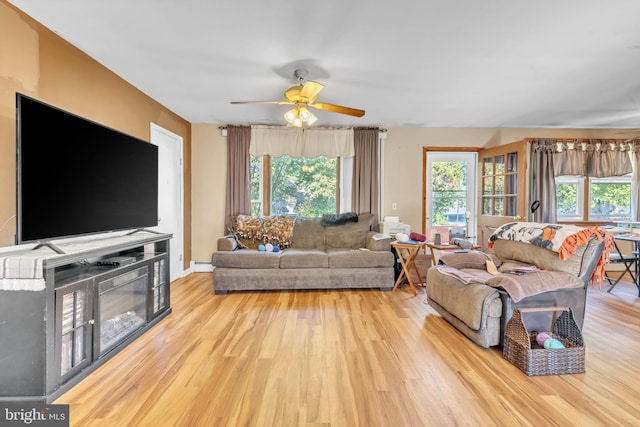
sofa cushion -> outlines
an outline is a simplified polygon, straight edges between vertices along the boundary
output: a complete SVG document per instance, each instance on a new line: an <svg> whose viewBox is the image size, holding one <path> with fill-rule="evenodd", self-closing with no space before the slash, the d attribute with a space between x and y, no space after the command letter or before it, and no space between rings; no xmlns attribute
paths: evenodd
<svg viewBox="0 0 640 427"><path fill-rule="evenodd" d="M252 269L275 268L279 268L281 252L276 253L272 252L262 252L252 249L241 249L232 252L220 251L214 252L212 259L212 264L216 267L239 268Z"/></svg>
<svg viewBox="0 0 640 427"><path fill-rule="evenodd" d="M493 244L494 254L502 260L516 260L530 265L533 264L544 270L563 271L578 276L580 275L584 256L588 245L582 245L577 247L575 252L571 257L566 260L561 260L557 252L532 244L523 242L498 239ZM591 242L589 245L597 244L597 242Z"/></svg>
<svg viewBox="0 0 640 427"><path fill-rule="evenodd" d="M486 270L486 261L489 260L493 261L496 267L500 266L501 260L494 255L484 253L480 251L471 250L471 251L465 253L447 252L442 252L440 259L441 262L449 266L460 269L465 268L472 268Z"/></svg>
<svg viewBox="0 0 640 427"><path fill-rule="evenodd" d="M296 218L294 227L291 247L298 249L324 249L325 245L325 240L324 229L319 218Z"/></svg>
<svg viewBox="0 0 640 427"><path fill-rule="evenodd" d="M330 268L365 268L388 267L393 266L394 258L393 254L389 251L364 251L356 249L327 249Z"/></svg>
<svg viewBox="0 0 640 427"><path fill-rule="evenodd" d="M279 265L281 269L310 268L329 268L328 254L322 250L312 249L303 249L291 248L282 252Z"/></svg>
<svg viewBox="0 0 640 427"><path fill-rule="evenodd" d="M349 249L365 248L367 235L370 230L373 214L360 214L358 222L349 223L337 226L325 227L325 242L326 248Z"/></svg>

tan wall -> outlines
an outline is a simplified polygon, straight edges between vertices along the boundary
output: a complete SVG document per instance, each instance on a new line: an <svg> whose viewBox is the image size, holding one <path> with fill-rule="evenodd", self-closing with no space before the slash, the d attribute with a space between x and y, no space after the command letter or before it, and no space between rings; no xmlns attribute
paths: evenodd
<svg viewBox="0 0 640 427"><path fill-rule="evenodd" d="M193 172L192 203L193 212L192 219L193 232L192 259L198 262L210 262L212 253L216 248L216 240L225 234L224 225L226 174L226 152L227 138L222 136L218 125L206 124L194 124L192 128L192 168Z"/></svg>
<svg viewBox="0 0 640 427"><path fill-rule="evenodd" d="M620 137L615 130L542 129L452 128L388 128L384 152L385 162L383 187L385 196L383 202L383 215L398 215L403 222L410 224L413 230L420 230L422 222L422 157L423 147L491 147L521 140L528 137L605 137L616 138ZM197 261L209 261L217 239L224 234L224 216L226 164L226 138L221 136L217 125L193 125L193 259ZM397 210L390 210L393 202L397 203Z"/></svg>
<svg viewBox="0 0 640 427"><path fill-rule="evenodd" d="M184 145L185 207L184 256L186 267L191 257L191 124L170 111L11 5L4 0L0 0L0 226L8 220L7 225L0 232L0 246L9 246L14 243L16 206L15 159L15 93L19 92L149 142L150 122L154 123L183 137Z"/></svg>
<svg viewBox="0 0 640 427"><path fill-rule="evenodd" d="M383 189L384 187L383 215L395 215L400 216L401 221L410 224L412 230L422 231L423 157L423 147L475 147L488 148L522 140L529 137L540 138L548 137L567 138L621 138L616 130L557 129L513 128L505 129L493 128L390 128L385 143L385 163ZM391 210L391 204L397 202L397 210Z"/></svg>

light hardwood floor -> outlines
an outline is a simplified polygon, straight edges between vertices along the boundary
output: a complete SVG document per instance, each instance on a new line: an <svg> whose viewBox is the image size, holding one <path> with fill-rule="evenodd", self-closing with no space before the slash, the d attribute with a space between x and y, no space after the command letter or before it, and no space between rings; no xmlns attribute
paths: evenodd
<svg viewBox="0 0 640 427"><path fill-rule="evenodd" d="M394 293L369 290L235 293L222 296L213 295L211 273L194 273L171 284L173 313L55 402L70 404L71 426L511 426L625 426L640 425L640 303L635 286L627 282L617 286L612 294L596 289L590 290L584 329L586 368L585 374L528 377L502 357L501 348L482 349L461 335L426 304L424 290L416 297L406 288Z"/></svg>

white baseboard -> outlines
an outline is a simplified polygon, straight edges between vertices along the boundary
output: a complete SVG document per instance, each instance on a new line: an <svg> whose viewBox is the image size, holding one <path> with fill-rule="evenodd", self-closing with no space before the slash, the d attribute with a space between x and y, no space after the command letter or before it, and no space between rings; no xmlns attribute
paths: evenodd
<svg viewBox="0 0 640 427"><path fill-rule="evenodd" d="M189 267L190 272L213 272L213 267L211 263L209 262L205 262L191 261L190 264L190 269Z"/></svg>

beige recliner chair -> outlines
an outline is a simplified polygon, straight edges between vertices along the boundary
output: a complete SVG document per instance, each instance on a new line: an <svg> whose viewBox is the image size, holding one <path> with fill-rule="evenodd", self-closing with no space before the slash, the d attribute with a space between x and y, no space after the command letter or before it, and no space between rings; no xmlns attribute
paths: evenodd
<svg viewBox="0 0 640 427"><path fill-rule="evenodd" d="M578 247L569 259L560 260L558 253L526 242L506 240L494 241L492 260L501 272L510 271L519 266L535 266L549 274L542 278L545 286L556 281L555 288L530 295L526 293L540 291L540 283L533 283L535 276L504 274L492 275L486 271L486 261L491 256L478 252L443 255L439 260L446 265L431 267L427 273L427 292L428 302L440 315L471 340L483 347L502 345L505 327L515 308L532 307L561 306L571 307L577 324L583 327L587 289L604 250L604 241L594 237L585 244ZM548 331L552 324L554 312L527 313L526 323L529 330ZM536 291L527 288L528 282L537 287Z"/></svg>

